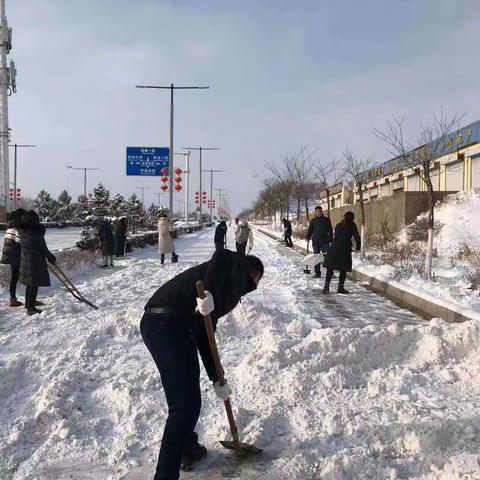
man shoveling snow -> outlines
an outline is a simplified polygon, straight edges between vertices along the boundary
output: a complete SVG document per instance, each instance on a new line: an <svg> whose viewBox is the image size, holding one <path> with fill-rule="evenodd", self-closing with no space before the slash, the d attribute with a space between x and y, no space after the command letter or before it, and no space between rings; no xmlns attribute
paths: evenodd
<svg viewBox="0 0 480 480"><path fill-rule="evenodd" d="M254 256L238 254L225 249L215 253L210 261L189 269L178 275L158 289L147 303L140 327L143 340L153 357L161 376L169 410L163 436L154 480L178 480L181 465L188 468L207 455L206 448L198 443L198 437L194 430L200 413L201 397L199 377L200 373L197 350L200 354L205 368L219 398L226 400L230 394L230 389L227 383L220 387L202 316L211 314L215 329L218 319L233 310L240 300L242 296L256 289L264 271L262 261ZM197 298L196 283L200 280L204 281L206 298Z"/></svg>

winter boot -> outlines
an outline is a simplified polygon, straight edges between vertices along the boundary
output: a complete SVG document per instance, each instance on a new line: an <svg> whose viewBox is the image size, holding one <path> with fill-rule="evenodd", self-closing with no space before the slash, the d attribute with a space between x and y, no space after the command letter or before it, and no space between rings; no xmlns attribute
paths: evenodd
<svg viewBox="0 0 480 480"><path fill-rule="evenodd" d="M313 278L321 278L321 272L319 273L315 273L313 276Z"/></svg>
<svg viewBox="0 0 480 480"><path fill-rule="evenodd" d="M10 301L9 306L12 307L19 307L23 305L23 303L19 301L15 298L11 298Z"/></svg>
<svg viewBox="0 0 480 480"><path fill-rule="evenodd" d="M38 301L38 299L35 303L36 308L38 306L42 306L45 304L41 301Z"/></svg>
<svg viewBox="0 0 480 480"><path fill-rule="evenodd" d="M176 253L172 253L172 263L177 263L178 261L178 255Z"/></svg>
<svg viewBox="0 0 480 480"><path fill-rule="evenodd" d="M30 316L37 314L40 314L42 311L36 308L31 308L27 310L27 315Z"/></svg>
<svg viewBox="0 0 480 480"><path fill-rule="evenodd" d="M348 293L350 292L345 289L343 284L339 284L338 286L337 293L342 294L350 294Z"/></svg>
<svg viewBox="0 0 480 480"><path fill-rule="evenodd" d="M164 265L165 260L165 256L166 255L162 254L160 256L161 265Z"/></svg>
<svg viewBox="0 0 480 480"><path fill-rule="evenodd" d="M322 293L325 294L329 294L330 292L329 287L330 283L328 282L326 282L323 289Z"/></svg>
<svg viewBox="0 0 480 480"><path fill-rule="evenodd" d="M207 456L208 452L207 453L207 449L204 445L197 443L190 446L185 449L182 455L181 466L182 471L191 471L197 463Z"/></svg>

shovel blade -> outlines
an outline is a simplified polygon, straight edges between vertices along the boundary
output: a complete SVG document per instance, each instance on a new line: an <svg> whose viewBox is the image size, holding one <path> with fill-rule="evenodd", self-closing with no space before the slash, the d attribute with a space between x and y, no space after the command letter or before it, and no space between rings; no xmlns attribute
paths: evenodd
<svg viewBox="0 0 480 480"><path fill-rule="evenodd" d="M253 445L240 442L228 441L221 441L219 442L224 448L228 449L233 450L237 452L242 455L255 455L259 454L263 452L263 450Z"/></svg>

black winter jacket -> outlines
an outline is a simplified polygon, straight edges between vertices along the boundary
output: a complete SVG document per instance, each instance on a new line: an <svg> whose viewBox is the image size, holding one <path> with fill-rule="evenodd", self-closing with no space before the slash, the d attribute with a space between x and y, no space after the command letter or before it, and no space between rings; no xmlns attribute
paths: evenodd
<svg viewBox="0 0 480 480"><path fill-rule="evenodd" d="M354 221L347 223L343 221L336 225L334 238L329 250L325 257L324 265L327 269L351 272L352 268L352 236L355 240L357 252L361 247L361 239L356 225Z"/></svg>
<svg viewBox="0 0 480 480"><path fill-rule="evenodd" d="M109 222L103 222L100 226L98 232L101 244L102 255L106 256L114 254L115 242L112 226Z"/></svg>
<svg viewBox="0 0 480 480"><path fill-rule="evenodd" d="M2 255L0 263L10 265L17 267L20 266L21 256L21 247L20 238L18 230L19 222L14 221L10 223L6 232L5 237Z"/></svg>
<svg viewBox="0 0 480 480"><path fill-rule="evenodd" d="M219 224L216 228L214 238L214 242L216 243L220 243L225 244L226 237L227 231L227 226L225 225Z"/></svg>
<svg viewBox="0 0 480 480"><path fill-rule="evenodd" d="M289 236L293 235L292 234L292 225L290 221L288 220L283 220L284 231L284 235Z"/></svg>
<svg viewBox="0 0 480 480"><path fill-rule="evenodd" d="M45 227L41 224L33 226L28 226L24 224L20 224L18 229L20 234L21 244L21 257L19 281L24 285L33 286L50 286L50 279L46 259L51 263L54 264L56 260L55 256L50 252L46 245L44 237L45 233Z"/></svg>
<svg viewBox="0 0 480 480"><path fill-rule="evenodd" d="M203 280L206 290L212 292L215 308L211 315L214 329L219 318L232 311L239 302L242 296L256 289L256 285L249 277L244 256L226 249L215 252L211 260L186 270L163 285L157 290L147 303L146 308L157 306L171 308L186 324L192 331L196 339L198 349L209 377L212 381L216 381L217 377L213 360L211 356L208 339L201 314L195 314L197 292L196 287L196 281Z"/></svg>
<svg viewBox="0 0 480 480"><path fill-rule="evenodd" d="M333 234L333 230L331 222L328 217L323 216L321 217L315 217L312 219L310 221L307 233L307 240L312 240L312 243L321 245L329 243L332 241Z"/></svg>

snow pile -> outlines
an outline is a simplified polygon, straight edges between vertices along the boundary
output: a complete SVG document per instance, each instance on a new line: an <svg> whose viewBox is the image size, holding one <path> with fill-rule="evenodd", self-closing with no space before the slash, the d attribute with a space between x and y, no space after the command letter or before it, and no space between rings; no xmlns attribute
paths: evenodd
<svg viewBox="0 0 480 480"><path fill-rule="evenodd" d="M257 234L254 250L266 264L266 273L259 289L247 296L233 312L219 322L218 339L225 370L234 392L232 399L242 439L264 448L266 454L249 464L226 459L216 440L230 437L224 410L202 372L203 408L197 431L216 462L234 467L210 473L210 478L285 480L402 479L425 480L480 479L478 440L480 436L480 363L480 323L449 324L437 319L428 323L357 285L349 285L351 296L321 296L321 283L303 274L299 254ZM11 480L120 479L126 474L138 480L152 478L167 408L157 370L139 335L138 327L143 308L152 291L175 273L209 257L213 249L213 230L181 237L176 243L181 263L160 267L155 247L140 251L114 270L82 272L75 279L81 291L99 305L100 311L90 310L54 289L41 316L26 318L1 306L0 340L0 477Z"/></svg>
<svg viewBox="0 0 480 480"><path fill-rule="evenodd" d="M436 221L442 224L441 230L434 240L434 247L438 249L439 255L443 256L452 257L458 254L463 246L480 249L480 189L477 188L472 190L459 192L453 195L449 196L447 200L436 208L435 213Z"/></svg>

